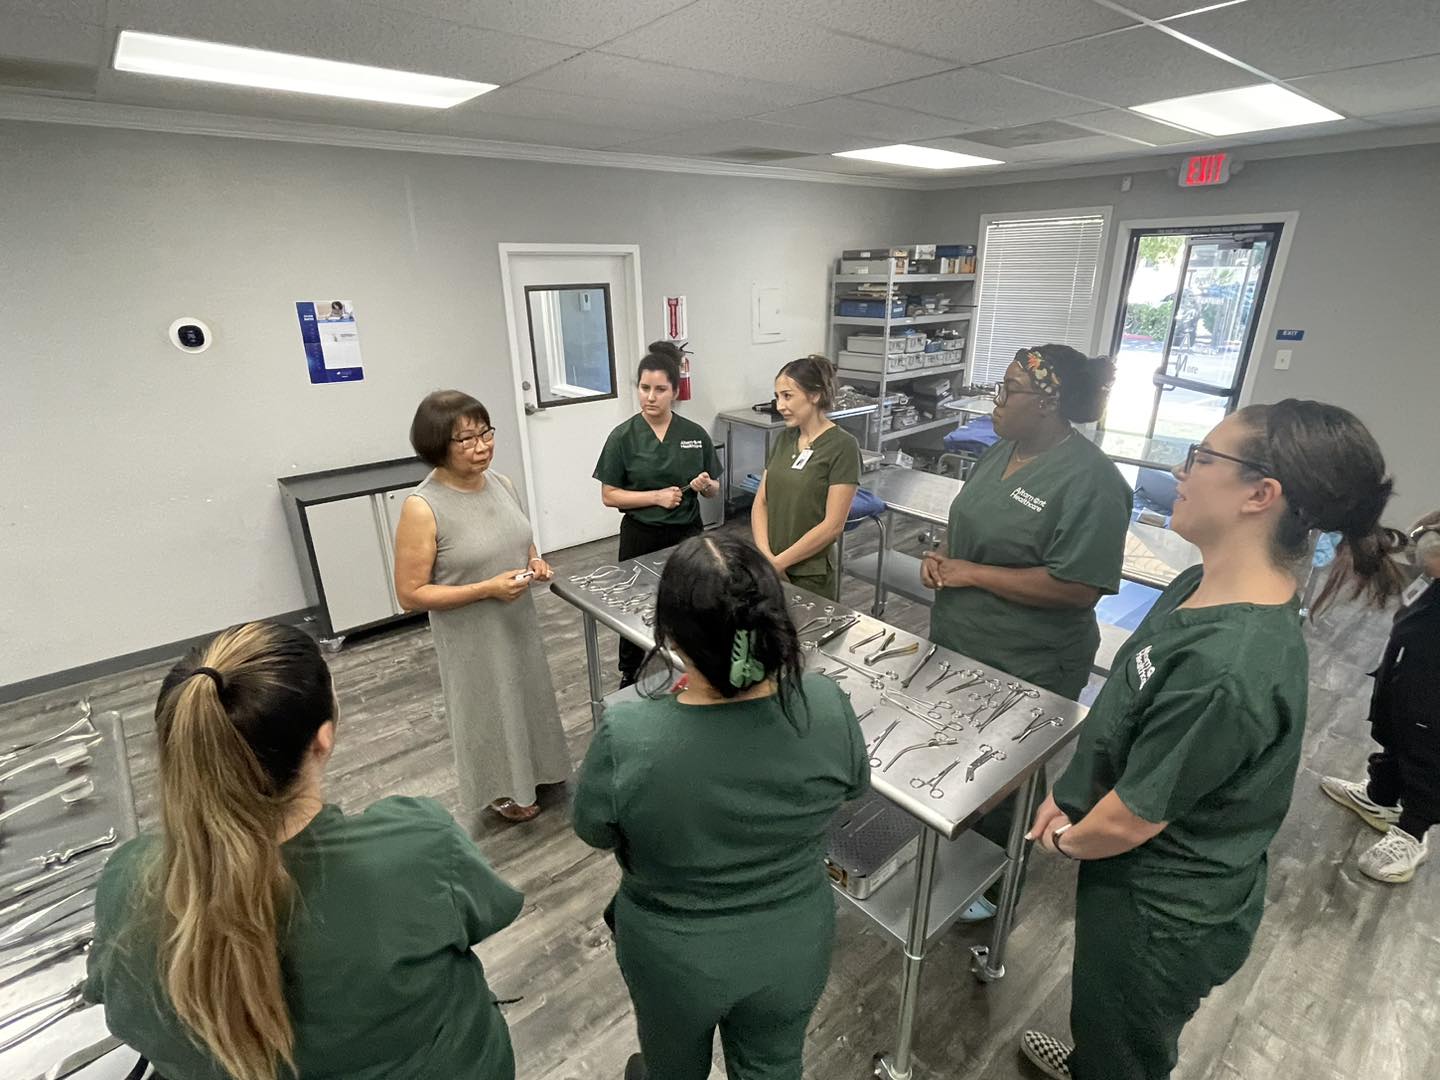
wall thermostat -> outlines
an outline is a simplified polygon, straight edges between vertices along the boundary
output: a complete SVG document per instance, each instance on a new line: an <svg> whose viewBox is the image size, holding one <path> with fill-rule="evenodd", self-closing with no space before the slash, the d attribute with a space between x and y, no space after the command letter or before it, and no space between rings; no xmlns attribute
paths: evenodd
<svg viewBox="0 0 1440 1080"><path fill-rule="evenodd" d="M212 340L212 333L208 325L199 319L183 317L174 321L169 328L169 339L180 351L194 354L204 352L210 347Z"/></svg>

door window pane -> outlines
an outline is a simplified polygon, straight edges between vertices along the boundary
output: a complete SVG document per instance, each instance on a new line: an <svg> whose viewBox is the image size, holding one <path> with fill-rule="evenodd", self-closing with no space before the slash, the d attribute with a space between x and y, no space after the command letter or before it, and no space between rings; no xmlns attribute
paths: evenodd
<svg viewBox="0 0 1440 1080"><path fill-rule="evenodd" d="M537 404L543 408L616 397L617 389L609 288L606 284L527 286L526 297Z"/></svg>

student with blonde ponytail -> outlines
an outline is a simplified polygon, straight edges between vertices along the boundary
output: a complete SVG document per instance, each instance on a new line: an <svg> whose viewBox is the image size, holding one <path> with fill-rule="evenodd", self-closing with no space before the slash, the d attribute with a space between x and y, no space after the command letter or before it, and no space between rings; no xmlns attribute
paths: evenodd
<svg viewBox="0 0 1440 1080"><path fill-rule="evenodd" d="M336 704L328 670L315 643L299 629L253 622L224 632L172 668L162 685L156 709L162 830L126 844L110 859L99 885L86 997L104 1005L110 1030L147 1057L167 1080L415 1080L442 1076L459 1080L514 1080L514 1063L508 1032L472 946L515 920L523 897L503 882L444 810L430 799L388 798L351 817L323 800L323 774L336 740Z"/></svg>

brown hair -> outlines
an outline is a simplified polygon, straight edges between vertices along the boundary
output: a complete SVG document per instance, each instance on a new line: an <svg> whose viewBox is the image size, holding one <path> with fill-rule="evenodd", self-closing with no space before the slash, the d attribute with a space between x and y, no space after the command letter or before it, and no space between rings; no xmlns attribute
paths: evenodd
<svg viewBox="0 0 1440 1080"><path fill-rule="evenodd" d="M647 354L639 362L636 378L637 384L646 371L657 371L665 374L670 383L672 390L678 390L681 377L681 365L683 358L683 350L673 342L663 340L650 343Z"/></svg>
<svg viewBox="0 0 1440 1080"><path fill-rule="evenodd" d="M829 359L820 354L811 354L792 361L783 366L775 378L788 377L805 393L816 397L816 406L823 412L828 412L834 407L835 395L835 367Z"/></svg>
<svg viewBox="0 0 1440 1080"><path fill-rule="evenodd" d="M1403 571L1391 556L1406 545L1405 535L1381 525L1380 518L1394 490L1382 453L1370 432L1358 418L1341 407L1314 401L1287 399L1274 404L1249 406L1236 413L1250 431L1239 455L1266 467L1266 474L1279 482L1287 504L1273 540L1277 562L1289 563L1307 554L1310 531L1339 532L1343 540L1314 610L1323 611L1347 583L1353 582L1352 598L1365 594L1374 603L1384 603L1403 588Z"/></svg>
<svg viewBox="0 0 1440 1080"><path fill-rule="evenodd" d="M456 422L462 419L469 419L491 426L491 419L487 409L480 401L459 390L441 390L427 395L417 407L409 432L410 443L418 456L433 467L442 467L448 462L450 442Z"/></svg>
<svg viewBox="0 0 1440 1080"><path fill-rule="evenodd" d="M280 837L293 790L317 730L335 717L330 674L315 642L297 628L262 621L226 630L176 664L163 682L156 709L164 851L150 866L146 892L160 919L159 967L170 1002L182 1023L235 1080L275 1080L282 1062L294 1069L294 1031L284 994L279 947L282 920L288 915L293 884L282 859Z"/></svg>

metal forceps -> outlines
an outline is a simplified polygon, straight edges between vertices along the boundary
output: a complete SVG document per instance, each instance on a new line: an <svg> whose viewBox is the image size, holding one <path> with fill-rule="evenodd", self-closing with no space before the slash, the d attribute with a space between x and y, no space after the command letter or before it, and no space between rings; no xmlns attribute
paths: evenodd
<svg viewBox="0 0 1440 1080"><path fill-rule="evenodd" d="M94 781L87 777L81 777L72 779L18 804L0 813L0 823L26 809L58 796L63 803L70 804L88 797L94 793L95 787Z"/></svg>
<svg viewBox="0 0 1440 1080"><path fill-rule="evenodd" d="M625 591L633 587L639 579L640 572L638 565L628 579L612 584L601 587L591 587L591 591L596 595L609 597L613 593Z"/></svg>
<svg viewBox="0 0 1440 1080"><path fill-rule="evenodd" d="M967 766L965 778L967 783L973 781L976 771L991 760L998 760L1002 761L1006 759L1006 754L987 744L983 744L979 747L981 755Z"/></svg>
<svg viewBox="0 0 1440 1080"><path fill-rule="evenodd" d="M957 758L945 767L934 777L928 780L924 780L920 778L911 778L910 785L916 789L929 789L929 794L932 799L944 799L945 793L939 786L946 776L960 764L960 759Z"/></svg>
<svg viewBox="0 0 1440 1080"><path fill-rule="evenodd" d="M969 669L951 673L959 676L963 681L942 691L946 696L969 688L986 681L984 671L976 669Z"/></svg>
<svg viewBox="0 0 1440 1080"><path fill-rule="evenodd" d="M850 646L848 651L853 654L858 652L863 647L886 636L886 630L882 629ZM889 642L893 642L895 635L895 631L890 631L888 640L882 645L882 649L888 646Z"/></svg>
<svg viewBox="0 0 1440 1080"><path fill-rule="evenodd" d="M46 1013L42 1017L28 1026L0 1041L0 1054L7 1051L54 1025L69 1015L89 1007L82 994L84 984L82 979L63 991L25 1006L0 1018L0 1028L6 1027L18 1020L37 1013Z"/></svg>
<svg viewBox="0 0 1440 1080"><path fill-rule="evenodd" d="M903 755L916 750L946 746L955 746L959 740L953 736L938 735L925 742L919 743L900 750L881 771L888 771Z"/></svg>
<svg viewBox="0 0 1440 1080"><path fill-rule="evenodd" d="M1022 742L1031 735L1047 727L1061 727L1064 722L1060 716L1044 716L1042 710L1037 709L1029 725L1019 734L1012 737L1011 741Z"/></svg>
<svg viewBox="0 0 1440 1080"><path fill-rule="evenodd" d="M1013 708L1023 700L1027 699L1034 699L1039 697L1039 691L1034 689L1015 686L1012 683L1012 688L1009 694L993 712L983 721L976 725L976 732L982 731L1001 716Z"/></svg>
<svg viewBox="0 0 1440 1080"><path fill-rule="evenodd" d="M881 734L870 741L867 745L867 753L869 757L869 763L872 768L879 767L883 762L878 756L878 749L901 722L895 720L890 723Z"/></svg>
<svg viewBox="0 0 1440 1080"><path fill-rule="evenodd" d="M954 709L948 702L933 703L902 692L891 687L885 687L881 692L883 698L896 706L933 721L939 721L944 719L943 709Z"/></svg>
<svg viewBox="0 0 1440 1080"><path fill-rule="evenodd" d="M0 754L0 763L10 762L22 754L73 736L92 737L103 734L93 726L90 702L86 699L80 702L81 717L59 730L28 743L11 746L4 752Z"/></svg>
<svg viewBox="0 0 1440 1080"><path fill-rule="evenodd" d="M823 656L852 670L863 676L869 683L872 689L878 690L885 687L885 677L894 678L893 673L883 673L846 660L827 652L820 652Z"/></svg>
<svg viewBox="0 0 1440 1080"><path fill-rule="evenodd" d="M617 565L604 565L587 574L570 576L570 581L579 585L583 588L587 587L594 582L621 572L621 567Z"/></svg>
<svg viewBox="0 0 1440 1080"><path fill-rule="evenodd" d="M902 656L911 655L918 651L919 646L918 642L913 642L905 646L888 648L884 648L865 657L864 662L868 665L872 665L882 660Z"/></svg>

